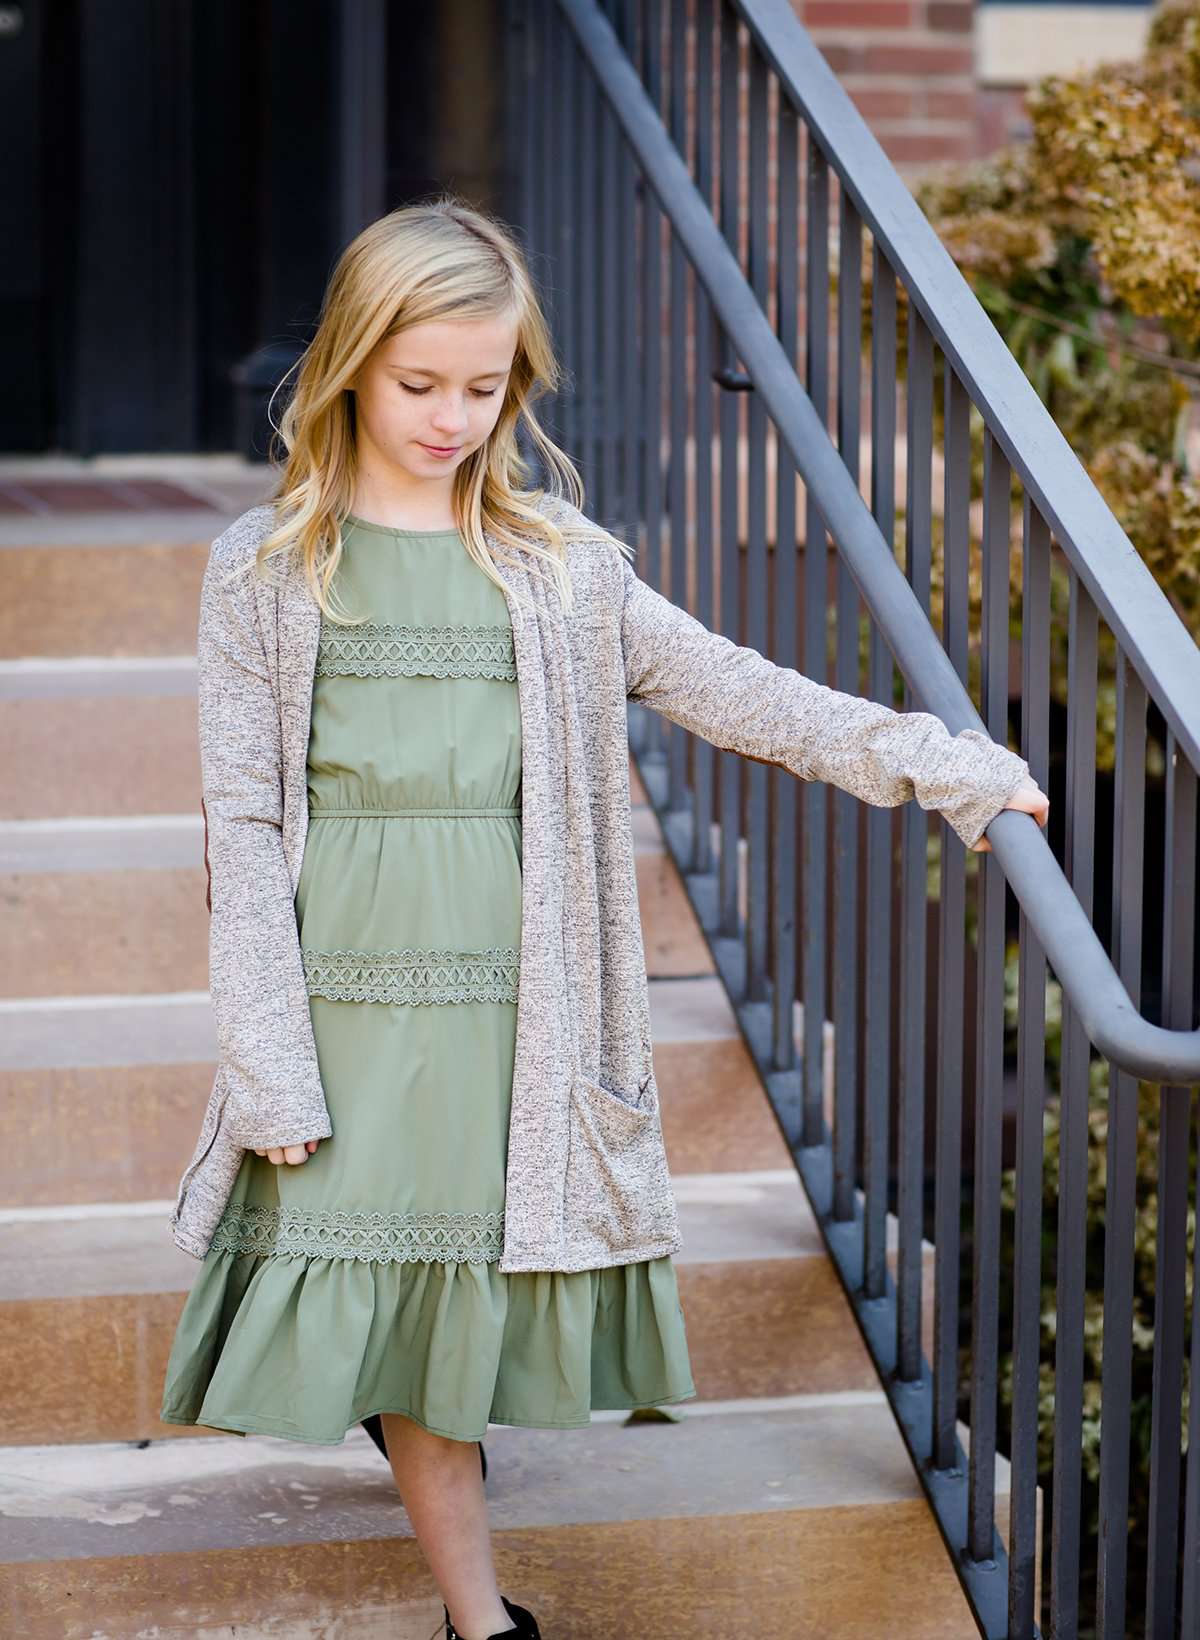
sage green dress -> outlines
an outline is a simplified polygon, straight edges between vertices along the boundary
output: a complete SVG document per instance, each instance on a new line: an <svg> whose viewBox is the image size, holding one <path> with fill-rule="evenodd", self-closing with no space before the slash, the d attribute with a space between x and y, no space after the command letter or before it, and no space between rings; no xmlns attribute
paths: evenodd
<svg viewBox="0 0 1200 1640"><path fill-rule="evenodd" d="M323 618L314 680L307 771L309 825L295 905L317 1054L333 1131L301 1165L276 1164L249 1149L173 1335L160 1413L164 1421L334 1445L372 1412L398 1412L442 1436L478 1441L490 1422L547 1427L586 1426L592 1410L684 1401L696 1395L671 1257L590 1270L500 1273L521 930L521 725L509 611L503 591L471 560L459 533L392 530L350 517L334 582L342 609L369 622L353 627Z"/></svg>

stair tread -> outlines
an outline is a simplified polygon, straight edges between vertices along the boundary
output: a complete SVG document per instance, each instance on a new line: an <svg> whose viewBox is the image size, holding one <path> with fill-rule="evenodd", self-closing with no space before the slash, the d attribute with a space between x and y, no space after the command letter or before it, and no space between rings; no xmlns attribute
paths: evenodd
<svg viewBox="0 0 1200 1640"><path fill-rule="evenodd" d="M602 1523L637 1518L703 1517L913 1502L922 1495L883 1394L869 1392L855 1396L805 1398L783 1410L694 1411L698 1403L675 1409L677 1421L626 1426L623 1413L596 1415L590 1428L571 1430L492 1426L487 1433L489 1515L494 1530ZM413 1536L390 1470L364 1430L356 1426L339 1446L324 1447L259 1436L209 1436L154 1441L0 1448L0 1515L5 1519L0 1561L11 1563Z"/></svg>

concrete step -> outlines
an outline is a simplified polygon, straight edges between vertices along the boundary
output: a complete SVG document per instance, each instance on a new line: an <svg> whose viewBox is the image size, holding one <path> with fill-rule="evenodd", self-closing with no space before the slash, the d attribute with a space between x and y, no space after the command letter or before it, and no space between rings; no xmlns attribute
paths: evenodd
<svg viewBox="0 0 1200 1640"><path fill-rule="evenodd" d="M164 687L187 671L162 667L153 679L126 667L120 677L108 673L105 678L121 688L100 694L98 674L56 681L84 684L83 693L0 698L0 744L4 745L9 766L20 771L20 778L6 781L0 791L0 821L36 821L92 817L200 814L201 791L194 677L188 693L167 694ZM153 681L153 693L137 692L140 684Z"/></svg>
<svg viewBox="0 0 1200 1640"><path fill-rule="evenodd" d="M0 1002L0 1146L7 1163L3 1205L10 1208L53 1207L59 1204L122 1203L172 1195L189 1156L214 1076L214 1031L207 991L175 996L56 999L49 1005ZM656 1040L654 1056L668 1160L673 1174L790 1167L790 1157L739 1037L701 1043Z"/></svg>
<svg viewBox="0 0 1200 1640"><path fill-rule="evenodd" d="M203 988L207 982L208 931L203 824L197 791L195 809L186 813L47 818L9 817L0 820L0 879L9 913L0 925L0 994L11 999L115 993L173 992ZM669 858L647 846L635 859L646 941L654 956L656 972L710 974L712 963ZM111 725L116 763L134 756L118 721L130 701L113 698ZM109 785L117 774L94 746L96 778ZM62 779L50 773L51 748L42 748L45 779ZM10 794L10 807L27 807L31 799Z"/></svg>
<svg viewBox="0 0 1200 1640"><path fill-rule="evenodd" d="M195 652L200 584L216 530L182 545L152 541L144 544L9 548L3 557L7 596L0 610L0 659L25 656L52 657L170 656Z"/></svg>
<svg viewBox="0 0 1200 1640"><path fill-rule="evenodd" d="M0 991L8 1000L87 996L99 994L148 995L207 989L209 916L206 906L206 879L203 867L171 870L136 869L8 874L1 879L8 913L0 923Z"/></svg>
<svg viewBox="0 0 1200 1640"><path fill-rule="evenodd" d="M199 1267L168 1236L169 1199L113 1205L0 1210L0 1374L10 1387L0 1407L0 1441L13 1444L61 1440L113 1440L192 1435L192 1426L163 1425L158 1417L165 1366L179 1313ZM704 1398L812 1393L875 1388L877 1379L794 1169L680 1176L673 1179L684 1242L676 1261L694 1376ZM926 1249L926 1349L932 1337L932 1249Z"/></svg>
<svg viewBox="0 0 1200 1640"><path fill-rule="evenodd" d="M969 1640L976 1631L882 1392L764 1401L690 1402L667 1419L629 1423L624 1413L598 1414L588 1430L554 1432L495 1425L487 1435L489 1513L501 1589L535 1611L547 1640L632 1640L651 1634L734 1640L752 1634L799 1640ZM0 1449L0 1628L25 1640L135 1637L355 1637L364 1640L431 1640L441 1616L440 1601L385 1461L361 1429L339 1446L321 1449L261 1436Z"/></svg>

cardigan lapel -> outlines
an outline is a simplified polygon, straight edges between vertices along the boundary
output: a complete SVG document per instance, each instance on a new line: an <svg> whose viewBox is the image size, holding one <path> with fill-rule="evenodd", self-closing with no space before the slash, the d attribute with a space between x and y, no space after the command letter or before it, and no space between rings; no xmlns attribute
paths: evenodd
<svg viewBox="0 0 1200 1640"><path fill-rule="evenodd" d="M545 1247L548 1233L560 1246L567 1237L564 1209L565 1164L574 1055L572 1025L576 1012L564 928L568 841L575 819L569 806L560 735L557 731L562 656L565 644L562 619L548 601L556 595L526 563L504 561L513 550L486 533L509 607L521 718L522 854L521 956L507 1160L505 1234L501 1270Z"/></svg>
<svg viewBox="0 0 1200 1640"><path fill-rule="evenodd" d="M273 602L275 633L267 635L268 664L273 665L281 718L283 801L283 846L294 896L298 886L308 823L307 786L307 758L314 679L321 627L321 610L310 592L298 566L280 587Z"/></svg>

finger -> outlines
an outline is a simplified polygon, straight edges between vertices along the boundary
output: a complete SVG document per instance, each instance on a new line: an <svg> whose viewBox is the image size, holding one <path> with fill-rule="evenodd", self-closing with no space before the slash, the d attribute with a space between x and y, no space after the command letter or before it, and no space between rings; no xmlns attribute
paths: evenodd
<svg viewBox="0 0 1200 1640"><path fill-rule="evenodd" d="M1003 808L1027 813L1034 817L1039 825L1044 827L1048 822L1049 799L1033 779L1028 779L1010 796ZM992 852L992 846L986 836L982 836L970 847L970 852Z"/></svg>
<svg viewBox="0 0 1200 1640"><path fill-rule="evenodd" d="M1046 825L1049 808L1049 800L1046 794L1037 787L1033 786L1020 789L1007 806L1029 813L1036 819L1039 825Z"/></svg>
<svg viewBox="0 0 1200 1640"><path fill-rule="evenodd" d="M266 1156L277 1165L288 1163L298 1163L306 1160L308 1155L314 1153L320 1142L318 1138L300 1144L292 1145L286 1147L256 1148L254 1153L259 1156Z"/></svg>
<svg viewBox="0 0 1200 1640"><path fill-rule="evenodd" d="M1010 808L1036 816L1041 816L1048 812L1049 798L1032 778L1025 780L1010 797L1005 804L1005 808Z"/></svg>

